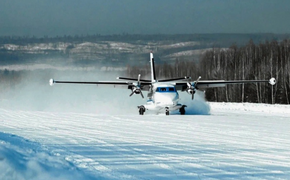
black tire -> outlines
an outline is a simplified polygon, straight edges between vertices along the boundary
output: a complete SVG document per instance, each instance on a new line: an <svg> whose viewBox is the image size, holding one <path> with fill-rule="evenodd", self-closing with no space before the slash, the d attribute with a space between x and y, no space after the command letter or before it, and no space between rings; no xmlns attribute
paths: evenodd
<svg viewBox="0 0 290 180"><path fill-rule="evenodd" d="M139 115L144 115L145 109L145 107L143 106L141 107L139 107Z"/></svg>
<svg viewBox="0 0 290 180"><path fill-rule="evenodd" d="M185 108L180 108L179 112L180 112L181 115L184 115L185 113Z"/></svg>
<svg viewBox="0 0 290 180"><path fill-rule="evenodd" d="M183 115L184 115L186 111L185 112L185 107L186 107L188 106L184 105L179 109L180 114Z"/></svg>
<svg viewBox="0 0 290 180"><path fill-rule="evenodd" d="M169 109L167 107L166 110L165 114L168 115L169 115Z"/></svg>

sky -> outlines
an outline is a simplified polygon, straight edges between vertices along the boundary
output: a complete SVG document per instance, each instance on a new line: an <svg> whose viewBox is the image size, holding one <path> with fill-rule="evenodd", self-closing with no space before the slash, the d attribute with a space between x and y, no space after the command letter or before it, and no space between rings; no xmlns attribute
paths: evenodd
<svg viewBox="0 0 290 180"><path fill-rule="evenodd" d="M290 33L290 25L289 21L290 13L290 0L24 0L0 0L0 36L14 35L21 36L36 36L40 37L45 36L82 35L102 34L102 35L127 33L132 34L170 34L213 33Z"/></svg>

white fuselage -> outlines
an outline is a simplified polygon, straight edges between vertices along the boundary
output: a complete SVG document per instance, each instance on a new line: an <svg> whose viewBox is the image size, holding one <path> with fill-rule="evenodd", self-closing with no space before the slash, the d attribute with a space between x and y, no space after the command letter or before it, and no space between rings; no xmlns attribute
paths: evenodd
<svg viewBox="0 0 290 180"><path fill-rule="evenodd" d="M154 83L150 94L150 91L148 94L148 100L146 104L143 106L148 110L157 111L159 112L164 111L167 109L168 111L172 111L180 109L183 106L180 104L178 104L179 99L179 95L175 88L175 86L170 84L166 84Z"/></svg>

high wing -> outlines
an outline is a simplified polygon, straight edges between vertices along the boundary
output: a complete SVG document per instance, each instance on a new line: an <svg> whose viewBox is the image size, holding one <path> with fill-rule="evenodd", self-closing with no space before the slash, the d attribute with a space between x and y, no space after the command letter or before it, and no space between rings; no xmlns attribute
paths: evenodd
<svg viewBox="0 0 290 180"><path fill-rule="evenodd" d="M271 85L275 85L276 83L276 82L275 78L271 78L270 80L213 80L199 81L199 79L190 83L186 82L176 82L174 83L176 87L177 90L185 91L186 90L191 86L195 89L202 89L218 87L224 87L229 84L236 84L255 83L270 83Z"/></svg>
<svg viewBox="0 0 290 180"><path fill-rule="evenodd" d="M263 83L267 82L272 85L275 85L276 83L276 82L275 78L271 78L270 80L213 80L199 81L201 77L199 77L196 81L190 82L172 82L173 86L174 84L176 88L176 90L185 91L190 94L191 94L193 100L196 90L201 89L211 88L218 87L224 87L229 84L236 84L255 83Z"/></svg>
<svg viewBox="0 0 290 180"><path fill-rule="evenodd" d="M51 79L50 78L49 84L52 86L54 84L60 83L65 84L83 84L100 85L108 85L119 86L128 87L128 89L131 89L132 86L135 86L135 83L130 81L62 81ZM142 87L142 90L147 90L149 89L149 85L151 85L151 83L147 82L141 82L143 83L139 85Z"/></svg>
<svg viewBox="0 0 290 180"><path fill-rule="evenodd" d="M101 85L124 85L124 86L128 85L132 85L134 83L130 82L126 82L110 81L95 81L91 82L87 81L60 81L52 79L50 79L50 85L57 84L55 83L71 84L86 84Z"/></svg>

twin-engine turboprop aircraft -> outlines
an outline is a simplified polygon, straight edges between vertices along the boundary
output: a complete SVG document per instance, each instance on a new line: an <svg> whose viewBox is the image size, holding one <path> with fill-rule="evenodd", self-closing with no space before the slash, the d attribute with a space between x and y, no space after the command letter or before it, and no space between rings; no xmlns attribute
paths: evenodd
<svg viewBox="0 0 290 180"><path fill-rule="evenodd" d="M276 84L275 78L271 78L270 80L233 80L229 81L223 80L208 80L206 81L200 80L201 76L195 81L191 81L191 78L185 76L180 78L158 80L156 79L154 63L153 53L150 53L151 76L151 80L141 79L141 75L139 73L138 78L117 77L117 79L127 81L99 81L91 82L69 81L59 81L50 79L50 85L57 83L87 84L94 84L99 85L99 84L116 86L117 85L126 87L131 90L130 97L134 94L140 94L144 98L142 91L148 91L147 99L148 99L146 104L138 106L140 116L144 114L146 110L150 110L155 111L158 113L164 113L168 116L170 111L174 111L179 110L180 114L183 115L185 114L185 109L186 105L179 103L179 95L177 91L184 91L190 94L193 100L195 92L199 89L203 89L215 87L223 87L229 84L257 83L261 83L268 82L272 85Z"/></svg>

